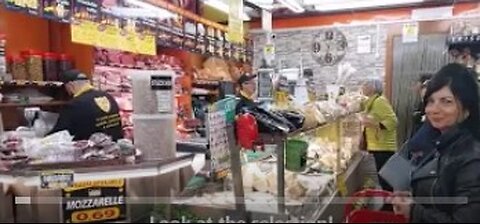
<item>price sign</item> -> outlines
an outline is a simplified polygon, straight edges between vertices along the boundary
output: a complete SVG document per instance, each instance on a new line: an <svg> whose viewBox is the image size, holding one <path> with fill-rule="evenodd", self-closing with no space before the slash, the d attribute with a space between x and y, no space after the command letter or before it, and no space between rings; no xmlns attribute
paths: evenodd
<svg viewBox="0 0 480 224"><path fill-rule="evenodd" d="M112 180L90 181L76 183L71 187L62 190L64 200L63 209L63 218L65 223L83 223L92 222L119 221L126 220L126 203L125 199L126 195L125 179L116 179Z"/></svg>

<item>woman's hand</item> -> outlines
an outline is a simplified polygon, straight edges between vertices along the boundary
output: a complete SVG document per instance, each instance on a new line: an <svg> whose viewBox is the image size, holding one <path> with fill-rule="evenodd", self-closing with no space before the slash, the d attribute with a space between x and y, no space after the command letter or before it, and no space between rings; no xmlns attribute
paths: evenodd
<svg viewBox="0 0 480 224"><path fill-rule="evenodd" d="M365 114L364 116L363 114L360 120L363 126L371 128L375 128L379 127L379 122L376 121L371 115Z"/></svg>
<svg viewBox="0 0 480 224"><path fill-rule="evenodd" d="M394 196L390 199L393 206L394 212L398 215L402 215L408 219L410 218L410 214L413 203L413 200L410 192L394 192Z"/></svg>

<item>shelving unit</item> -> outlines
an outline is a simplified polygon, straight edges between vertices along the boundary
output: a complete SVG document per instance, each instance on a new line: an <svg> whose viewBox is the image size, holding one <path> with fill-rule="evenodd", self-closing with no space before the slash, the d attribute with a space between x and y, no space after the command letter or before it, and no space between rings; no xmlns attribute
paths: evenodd
<svg viewBox="0 0 480 224"><path fill-rule="evenodd" d="M458 35L450 36L447 40L447 45L449 50L452 50L457 49L455 50L463 51L464 49L469 48L471 53L471 56L476 59L480 59L480 34L475 34L477 35Z"/></svg>
<svg viewBox="0 0 480 224"><path fill-rule="evenodd" d="M5 108L22 107L56 107L63 106L67 104L67 101L49 101L51 102L35 103L0 103L0 108Z"/></svg>
<svg viewBox="0 0 480 224"><path fill-rule="evenodd" d="M41 87L48 88L50 87L59 88L63 87L63 83L59 82L43 81L32 81L18 80L15 80L11 81L0 81L0 86L5 87Z"/></svg>

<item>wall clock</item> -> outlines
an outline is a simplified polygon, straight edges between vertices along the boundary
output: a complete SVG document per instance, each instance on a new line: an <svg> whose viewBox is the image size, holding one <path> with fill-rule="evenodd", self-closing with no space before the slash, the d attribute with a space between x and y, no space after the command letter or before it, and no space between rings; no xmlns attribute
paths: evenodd
<svg viewBox="0 0 480 224"><path fill-rule="evenodd" d="M343 59L346 53L348 45L347 40L344 34L340 31L336 29L327 29L316 34L313 39L312 44L312 55L317 62L318 63L324 66L332 66L336 64Z"/></svg>

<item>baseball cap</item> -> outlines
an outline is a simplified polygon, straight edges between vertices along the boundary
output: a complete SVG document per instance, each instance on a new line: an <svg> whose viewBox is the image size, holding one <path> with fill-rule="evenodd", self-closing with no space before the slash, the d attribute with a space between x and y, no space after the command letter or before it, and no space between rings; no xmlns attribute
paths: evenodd
<svg viewBox="0 0 480 224"><path fill-rule="evenodd" d="M88 80L88 78L85 74L78 70L75 69L64 71L60 79L63 83L74 82L72 81Z"/></svg>
<svg viewBox="0 0 480 224"><path fill-rule="evenodd" d="M241 85L247 82L256 78L257 76L258 75L254 75L242 74L240 78L239 78L237 82L240 86Z"/></svg>

